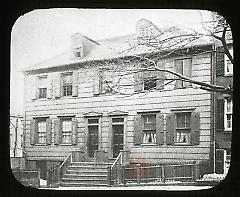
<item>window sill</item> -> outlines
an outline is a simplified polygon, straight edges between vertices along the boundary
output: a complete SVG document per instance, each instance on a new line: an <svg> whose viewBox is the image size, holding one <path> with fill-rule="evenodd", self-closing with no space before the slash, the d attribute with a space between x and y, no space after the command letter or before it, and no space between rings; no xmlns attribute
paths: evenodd
<svg viewBox="0 0 240 197"><path fill-rule="evenodd" d="M48 98L37 98L36 100L42 101L49 100Z"/></svg>
<svg viewBox="0 0 240 197"><path fill-rule="evenodd" d="M192 144L188 143L179 143L175 142L174 145L179 146L194 146Z"/></svg>
<svg viewBox="0 0 240 197"><path fill-rule="evenodd" d="M225 73L224 76L227 77L233 77L233 73Z"/></svg>
<svg viewBox="0 0 240 197"><path fill-rule="evenodd" d="M140 145L145 146L157 146L157 144L155 143L143 143Z"/></svg>
<svg viewBox="0 0 240 197"><path fill-rule="evenodd" d="M62 146L75 146L73 144L67 143L63 143L58 145Z"/></svg>
<svg viewBox="0 0 240 197"><path fill-rule="evenodd" d="M232 133L232 129L226 129L222 132L225 133Z"/></svg>
<svg viewBox="0 0 240 197"><path fill-rule="evenodd" d="M37 143L39 144L34 144L34 146L47 146L47 144L43 144Z"/></svg>

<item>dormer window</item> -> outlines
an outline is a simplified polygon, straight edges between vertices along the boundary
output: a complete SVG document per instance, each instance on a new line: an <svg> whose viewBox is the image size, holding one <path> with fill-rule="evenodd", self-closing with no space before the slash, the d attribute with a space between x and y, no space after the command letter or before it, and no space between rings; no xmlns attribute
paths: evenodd
<svg viewBox="0 0 240 197"><path fill-rule="evenodd" d="M81 47L76 47L78 48L75 48L74 56L77 57L81 57Z"/></svg>

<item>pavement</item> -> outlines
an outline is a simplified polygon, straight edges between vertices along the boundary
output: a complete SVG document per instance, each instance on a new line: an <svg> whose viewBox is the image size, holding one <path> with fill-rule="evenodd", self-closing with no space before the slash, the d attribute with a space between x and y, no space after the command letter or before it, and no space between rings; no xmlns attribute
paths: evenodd
<svg viewBox="0 0 240 197"><path fill-rule="evenodd" d="M39 189L56 190L157 190L176 191L182 191L203 190L212 188L212 186L191 186L169 185L156 185L152 186L135 186L117 187L106 187L100 186L102 187L60 187L62 186L55 188L45 188L43 187Z"/></svg>

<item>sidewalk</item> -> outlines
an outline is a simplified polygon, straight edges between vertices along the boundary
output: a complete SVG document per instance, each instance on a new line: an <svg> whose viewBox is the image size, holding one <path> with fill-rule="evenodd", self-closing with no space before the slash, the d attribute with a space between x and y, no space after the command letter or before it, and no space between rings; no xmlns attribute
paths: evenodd
<svg viewBox="0 0 240 197"><path fill-rule="evenodd" d="M176 191L183 191L194 190L198 190L209 189L213 187L211 186L183 186L175 185L177 186L165 185L158 185L153 186L135 186L117 187L67 187L49 188L41 188L39 189L57 190L159 190Z"/></svg>

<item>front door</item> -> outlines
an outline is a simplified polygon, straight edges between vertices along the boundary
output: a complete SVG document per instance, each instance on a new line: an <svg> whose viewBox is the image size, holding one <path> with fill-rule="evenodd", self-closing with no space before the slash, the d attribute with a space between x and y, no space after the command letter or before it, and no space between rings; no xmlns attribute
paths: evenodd
<svg viewBox="0 0 240 197"><path fill-rule="evenodd" d="M119 154L121 149L122 151L123 149L123 140L124 128L124 124L114 124L114 122L112 126L113 132L113 158L116 158Z"/></svg>
<svg viewBox="0 0 240 197"><path fill-rule="evenodd" d="M88 122L88 142L87 146L88 152L88 156L92 158L94 157L94 151L97 150L98 150L98 129L99 131L98 119L89 119Z"/></svg>

